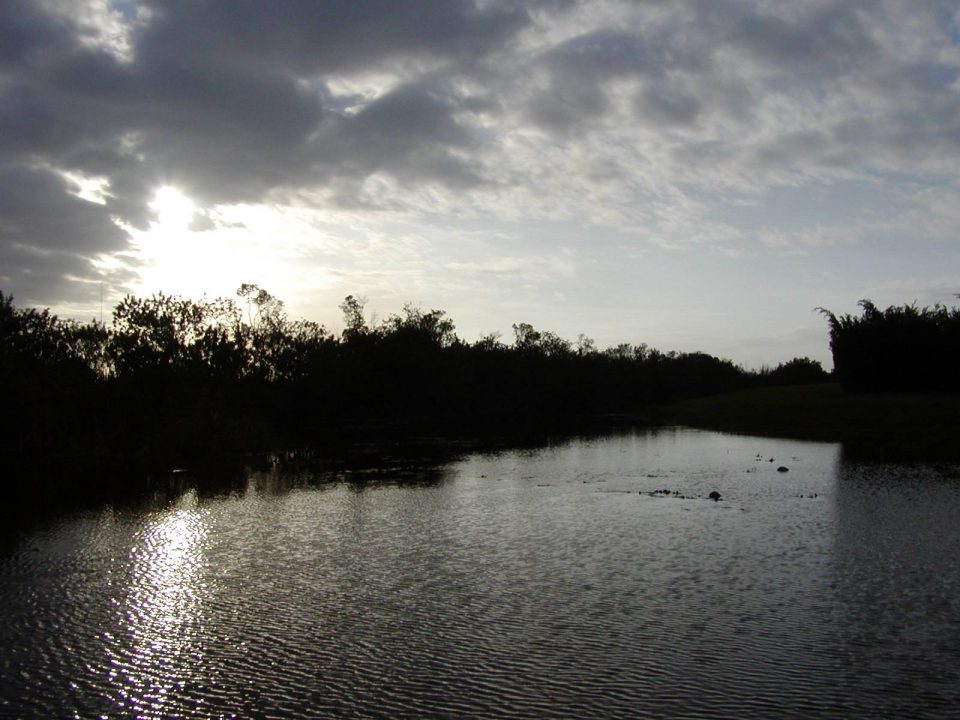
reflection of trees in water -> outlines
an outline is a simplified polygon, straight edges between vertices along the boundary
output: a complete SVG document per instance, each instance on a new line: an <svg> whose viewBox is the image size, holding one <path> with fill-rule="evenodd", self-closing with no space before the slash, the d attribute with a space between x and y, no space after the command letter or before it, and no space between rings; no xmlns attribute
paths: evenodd
<svg viewBox="0 0 960 720"><path fill-rule="evenodd" d="M935 714L954 709L960 696L960 577L960 524L960 487L943 470L933 467L843 461L840 465L837 487L834 556L838 638L836 651L846 672L838 681L847 682L858 702L872 707L878 712L917 716L911 712L920 709ZM884 699L894 683L898 699L911 698L914 708L884 706Z"/></svg>

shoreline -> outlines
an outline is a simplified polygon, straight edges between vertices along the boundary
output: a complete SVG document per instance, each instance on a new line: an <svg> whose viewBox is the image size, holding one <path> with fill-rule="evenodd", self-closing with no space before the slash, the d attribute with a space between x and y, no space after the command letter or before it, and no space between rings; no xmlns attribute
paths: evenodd
<svg viewBox="0 0 960 720"><path fill-rule="evenodd" d="M680 425L727 432L843 443L846 454L855 459L902 462L921 462L960 461L960 395L942 392L924 393L858 394L845 393L837 384L820 384L755 388L683 401L658 408L654 415L658 423Z"/></svg>

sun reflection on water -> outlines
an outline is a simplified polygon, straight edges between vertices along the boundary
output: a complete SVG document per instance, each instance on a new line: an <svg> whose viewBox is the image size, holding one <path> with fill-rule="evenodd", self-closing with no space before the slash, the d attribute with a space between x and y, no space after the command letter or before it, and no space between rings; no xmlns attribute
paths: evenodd
<svg viewBox="0 0 960 720"><path fill-rule="evenodd" d="M203 676L204 650L201 637L203 601L207 590L203 579L204 557L209 527L208 513L196 507L196 496L187 495L177 508L149 517L135 537L130 556L130 580L125 597L118 599L120 632L117 637L108 637L109 679L115 690L114 702L127 712L142 718L166 717L182 714L192 695L197 698L198 683Z"/></svg>

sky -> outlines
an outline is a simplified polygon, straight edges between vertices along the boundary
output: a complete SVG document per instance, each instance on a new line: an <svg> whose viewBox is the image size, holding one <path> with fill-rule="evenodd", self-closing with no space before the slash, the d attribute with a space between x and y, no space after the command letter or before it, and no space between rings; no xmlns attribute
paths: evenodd
<svg viewBox="0 0 960 720"><path fill-rule="evenodd" d="M960 6L953 0L631 0L284 0L3 0L0 4L0 289L20 307L39 306L84 321L103 316L124 296L162 292L196 298L233 296L241 283L256 283L284 301L289 314L342 330L339 305L347 294L364 298L372 322L401 311L405 304L447 311L465 341L498 332L509 343L516 322L574 339L582 332L602 347L644 343L664 351L704 351L754 369L804 355L832 366L821 307L847 314L865 297L880 305L953 303L960 286Z"/></svg>

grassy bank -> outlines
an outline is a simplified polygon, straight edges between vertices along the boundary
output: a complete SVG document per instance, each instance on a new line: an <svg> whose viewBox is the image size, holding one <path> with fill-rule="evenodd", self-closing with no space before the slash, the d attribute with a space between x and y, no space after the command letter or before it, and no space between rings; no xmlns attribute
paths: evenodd
<svg viewBox="0 0 960 720"><path fill-rule="evenodd" d="M664 407L657 414L658 422L733 432L844 442L846 452L852 455L878 459L933 460L960 460L960 395L944 393L853 394L844 393L839 386L830 384L757 388L689 400Z"/></svg>

